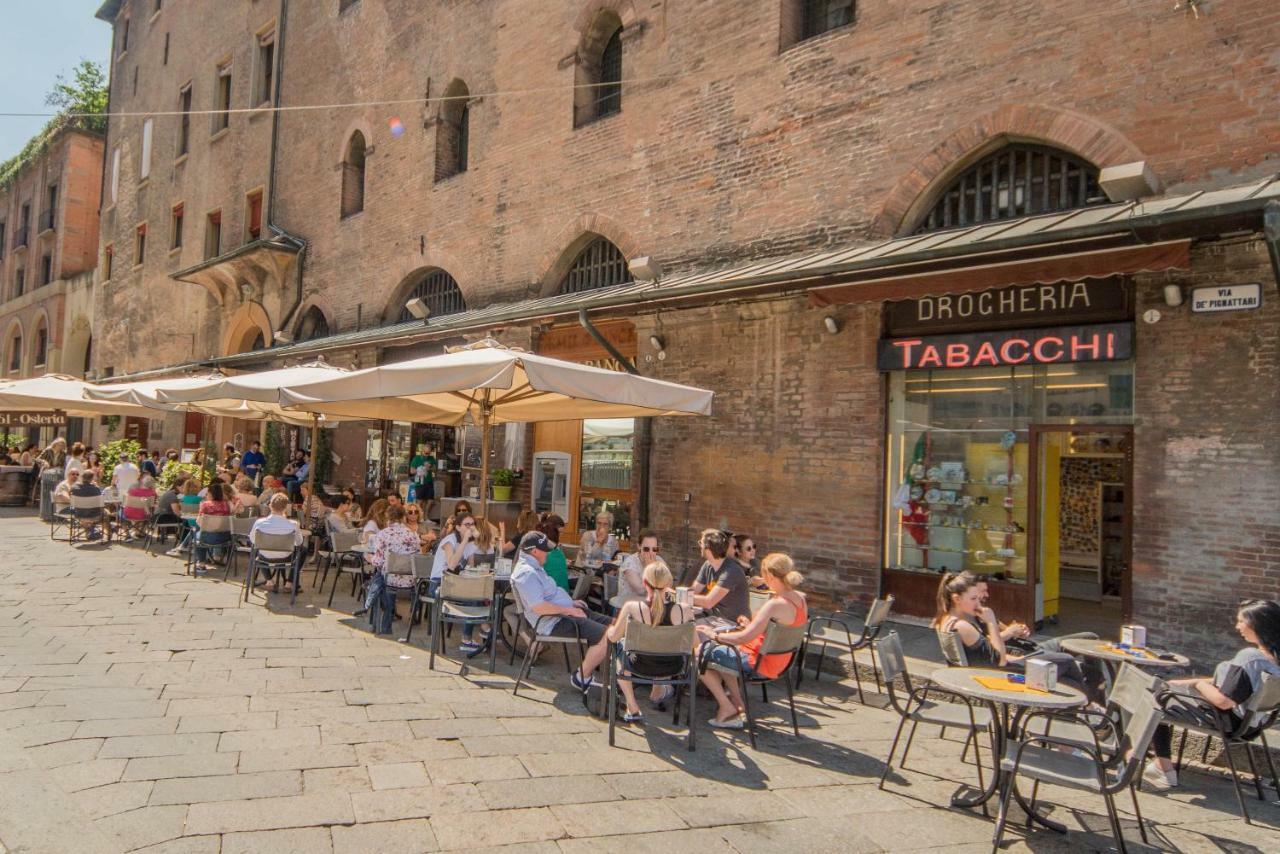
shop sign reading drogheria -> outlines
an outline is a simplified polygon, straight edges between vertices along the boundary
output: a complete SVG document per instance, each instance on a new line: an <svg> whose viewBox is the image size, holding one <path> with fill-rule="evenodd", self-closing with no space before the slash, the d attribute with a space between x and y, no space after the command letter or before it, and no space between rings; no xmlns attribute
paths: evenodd
<svg viewBox="0 0 1280 854"><path fill-rule="evenodd" d="M935 295L886 303L884 311L886 336L893 337L1000 329L1022 329L1046 325L1087 324L1124 321L1132 318L1132 289L1124 279L1111 278L1016 286L966 293Z"/></svg>
<svg viewBox="0 0 1280 854"><path fill-rule="evenodd" d="M1133 327L1131 323L1107 324L885 339L878 342L878 369L884 371L1013 366L1027 364L1045 364L1123 360L1132 357Z"/></svg>

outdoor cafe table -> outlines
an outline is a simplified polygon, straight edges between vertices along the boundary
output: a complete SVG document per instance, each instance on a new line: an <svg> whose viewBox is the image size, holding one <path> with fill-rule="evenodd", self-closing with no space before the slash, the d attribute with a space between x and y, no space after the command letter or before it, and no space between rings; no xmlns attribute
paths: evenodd
<svg viewBox="0 0 1280 854"><path fill-rule="evenodd" d="M1059 683L1052 692L1039 691L1008 680L1009 671L983 668L948 667L935 671L930 677L932 684L962 696L984 702L991 708L995 729L994 772L986 789L974 795L961 790L953 795L951 801L954 806L969 808L986 805L1000 790L1008 775L1001 767L1007 741L1019 738L1019 726L1026 711L1066 710L1084 706L1088 700L1080 690ZM1035 814L1014 787L1014 793L1029 816L1042 825L1064 834L1065 826ZM983 684L980 679L1001 685L993 688Z"/></svg>
<svg viewBox="0 0 1280 854"><path fill-rule="evenodd" d="M1086 639L1072 638L1061 641L1061 649L1071 654L1100 660L1117 670L1120 664L1127 663L1138 667L1165 670L1190 666L1189 658L1179 654L1142 648L1120 649L1115 642L1099 639Z"/></svg>

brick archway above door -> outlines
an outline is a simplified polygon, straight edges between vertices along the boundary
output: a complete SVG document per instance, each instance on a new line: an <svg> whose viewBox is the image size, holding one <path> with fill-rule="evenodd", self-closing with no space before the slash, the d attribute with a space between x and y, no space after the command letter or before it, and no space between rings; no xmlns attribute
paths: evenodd
<svg viewBox="0 0 1280 854"><path fill-rule="evenodd" d="M1071 152L1100 168L1144 159L1142 152L1133 142L1113 127L1086 115L1054 107L1022 104L1006 105L955 131L917 161L891 190L868 229L871 237L890 237L906 233L929 207L939 192L961 171L974 161L1009 142L1033 142Z"/></svg>

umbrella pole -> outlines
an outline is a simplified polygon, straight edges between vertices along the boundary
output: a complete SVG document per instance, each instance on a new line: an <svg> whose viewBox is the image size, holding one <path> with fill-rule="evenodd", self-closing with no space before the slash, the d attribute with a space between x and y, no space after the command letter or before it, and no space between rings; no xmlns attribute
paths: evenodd
<svg viewBox="0 0 1280 854"><path fill-rule="evenodd" d="M482 459L480 491L480 514L487 519L489 515L487 503L488 499L488 491L490 444L491 418L490 390L486 389L481 403Z"/></svg>
<svg viewBox="0 0 1280 854"><path fill-rule="evenodd" d="M311 462L308 472L308 490L309 496L315 496L315 475L317 464L318 439L319 427L319 416L313 413L312 416L313 421L311 429ZM308 510L304 505L304 513Z"/></svg>

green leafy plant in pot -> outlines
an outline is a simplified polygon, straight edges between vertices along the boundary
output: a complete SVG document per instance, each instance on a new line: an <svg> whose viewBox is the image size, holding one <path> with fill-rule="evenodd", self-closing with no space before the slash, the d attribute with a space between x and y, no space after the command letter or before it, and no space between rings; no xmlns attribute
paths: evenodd
<svg viewBox="0 0 1280 854"><path fill-rule="evenodd" d="M493 501L505 501L510 500L516 473L510 468L500 468L490 472L490 479L492 486Z"/></svg>

